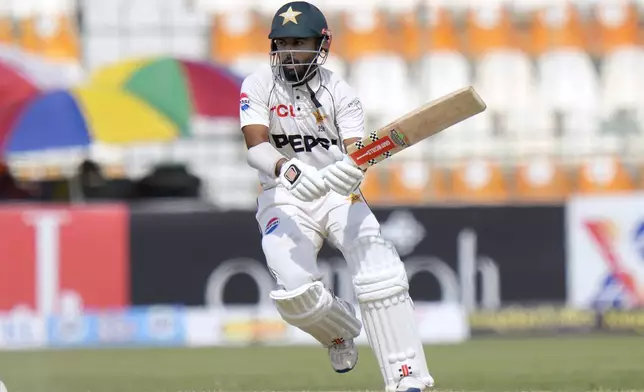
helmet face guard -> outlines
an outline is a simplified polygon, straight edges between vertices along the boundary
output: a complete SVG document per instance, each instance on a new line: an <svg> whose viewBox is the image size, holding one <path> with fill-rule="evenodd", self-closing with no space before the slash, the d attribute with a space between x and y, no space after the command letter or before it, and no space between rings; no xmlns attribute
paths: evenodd
<svg viewBox="0 0 644 392"><path fill-rule="evenodd" d="M325 63L329 52L331 38L330 33L326 29L322 32L322 36L319 44L317 50L278 50L274 41L271 42L270 64L274 74L287 84L298 84L303 83L311 78L315 73L319 67ZM296 55L303 53L312 54L310 62L302 62L296 61Z"/></svg>

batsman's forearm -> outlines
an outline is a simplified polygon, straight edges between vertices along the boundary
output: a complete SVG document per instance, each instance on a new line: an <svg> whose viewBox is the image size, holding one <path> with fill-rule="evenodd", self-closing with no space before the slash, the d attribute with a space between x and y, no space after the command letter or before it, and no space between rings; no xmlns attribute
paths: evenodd
<svg viewBox="0 0 644 392"><path fill-rule="evenodd" d="M260 172L265 174L268 176L273 176L277 177L279 173L278 164L286 158L268 142L262 142L247 149L247 161L249 165Z"/></svg>
<svg viewBox="0 0 644 392"><path fill-rule="evenodd" d="M275 172L274 172L276 177L279 176L283 164L289 160L286 158L282 158L284 159L280 159L275 166Z"/></svg>

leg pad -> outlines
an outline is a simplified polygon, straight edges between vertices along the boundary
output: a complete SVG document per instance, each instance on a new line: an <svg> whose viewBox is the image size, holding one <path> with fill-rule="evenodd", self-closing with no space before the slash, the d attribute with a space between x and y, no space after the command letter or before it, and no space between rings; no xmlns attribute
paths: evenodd
<svg viewBox="0 0 644 392"><path fill-rule="evenodd" d="M362 325L350 309L325 288L322 282L314 282L300 287L293 291L279 290L271 292L270 296L275 302L277 309L285 321L311 335L325 347L330 347L341 340L351 340L359 335Z"/></svg>
<svg viewBox="0 0 644 392"><path fill-rule="evenodd" d="M352 247L345 250L345 255L354 272L354 285L368 339L380 366L387 389L394 388L403 377L413 377L421 379L430 379L422 344L417 328L413 303L408 292L409 286L404 265L392 244L380 237L366 237L358 240Z"/></svg>

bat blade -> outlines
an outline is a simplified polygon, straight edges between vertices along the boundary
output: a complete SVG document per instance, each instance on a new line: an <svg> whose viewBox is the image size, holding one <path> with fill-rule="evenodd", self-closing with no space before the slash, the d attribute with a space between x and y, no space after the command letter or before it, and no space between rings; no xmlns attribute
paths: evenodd
<svg viewBox="0 0 644 392"><path fill-rule="evenodd" d="M466 87L428 103L410 112L381 128L372 132L366 137L349 146L347 152L357 166L364 170L410 147L419 142L484 111L488 107L478 94L473 87Z"/></svg>

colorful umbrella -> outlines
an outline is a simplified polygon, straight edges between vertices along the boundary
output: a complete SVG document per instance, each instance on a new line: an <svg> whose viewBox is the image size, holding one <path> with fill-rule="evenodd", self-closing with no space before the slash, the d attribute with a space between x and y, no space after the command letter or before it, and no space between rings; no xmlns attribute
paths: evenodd
<svg viewBox="0 0 644 392"><path fill-rule="evenodd" d="M0 135L5 135L4 142L0 139L1 151L6 154L80 147L87 147L94 142L110 144L124 144L142 142L163 142L181 137L178 128L164 116L146 103L126 92L115 90L107 90L83 88L68 90L57 90L41 94L23 106L13 122L3 124L6 129L0 129Z"/></svg>
<svg viewBox="0 0 644 392"><path fill-rule="evenodd" d="M4 62L0 61L0 97L1 95L0 107L10 103L20 102L31 98L39 92L39 88L35 86L35 84L28 80L28 78L15 68Z"/></svg>
<svg viewBox="0 0 644 392"><path fill-rule="evenodd" d="M45 58L38 56L28 54L18 48L5 45L0 45L0 62L24 75L26 79L34 85L42 90L49 89L59 89L70 88L82 82L85 78L85 72L80 64L76 63L59 62L49 61Z"/></svg>
<svg viewBox="0 0 644 392"><path fill-rule="evenodd" d="M225 68L209 62L202 62L164 57L153 57L122 62L100 69L90 79L90 85L123 89L145 101L163 113L175 123L184 134L189 134L190 122L193 116L238 118L238 98L242 79Z"/></svg>
<svg viewBox="0 0 644 392"><path fill-rule="evenodd" d="M2 146L2 142L6 137L11 126L15 121L18 115L28 103L28 101L32 99L39 94L39 89L22 73L10 65L0 61L0 98L0 149Z"/></svg>

